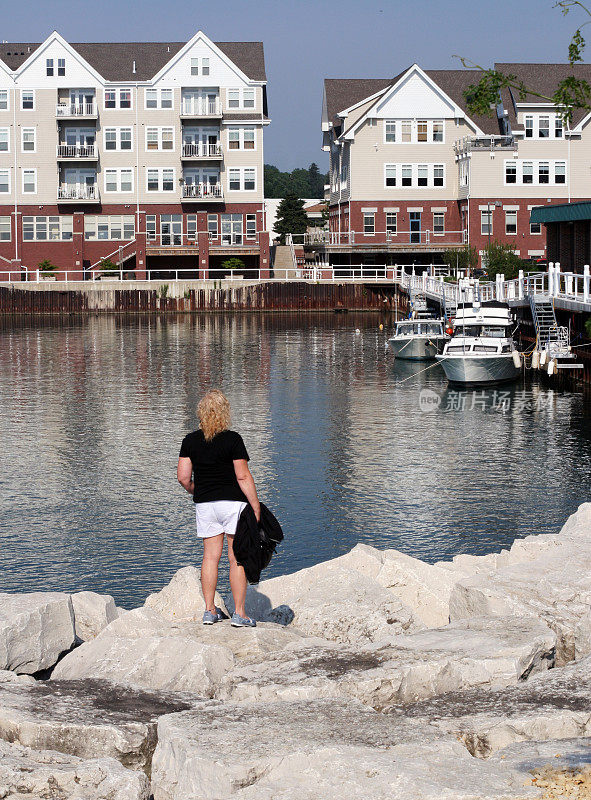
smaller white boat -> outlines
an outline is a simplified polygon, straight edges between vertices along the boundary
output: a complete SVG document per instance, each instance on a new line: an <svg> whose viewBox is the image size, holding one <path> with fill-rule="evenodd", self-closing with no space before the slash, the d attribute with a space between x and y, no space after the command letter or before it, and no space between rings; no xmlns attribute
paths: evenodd
<svg viewBox="0 0 591 800"><path fill-rule="evenodd" d="M397 322L394 335L387 342L397 358L401 359L422 361L435 359L436 355L442 352L445 344L450 338L445 332L443 320L434 318L416 318Z"/></svg>
<svg viewBox="0 0 591 800"><path fill-rule="evenodd" d="M450 382L465 384L494 384L514 380L521 374L521 360L512 337L512 322L510 308L503 303L493 301L469 306L459 306L453 325L453 334L450 340L445 346L442 354L437 357Z"/></svg>

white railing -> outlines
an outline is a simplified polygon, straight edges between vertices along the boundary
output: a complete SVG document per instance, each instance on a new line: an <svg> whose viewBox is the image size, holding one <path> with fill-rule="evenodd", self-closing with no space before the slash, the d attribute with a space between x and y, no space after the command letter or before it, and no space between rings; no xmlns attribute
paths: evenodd
<svg viewBox="0 0 591 800"><path fill-rule="evenodd" d="M182 185L182 197L185 198L201 199L216 198L223 198L223 188L221 183L211 184L203 182L204 183L186 184Z"/></svg>
<svg viewBox="0 0 591 800"><path fill-rule="evenodd" d="M74 145L64 144L57 144L57 158L95 158L97 155L96 146L95 144L85 145L78 144Z"/></svg>
<svg viewBox="0 0 591 800"><path fill-rule="evenodd" d="M106 261L111 261L118 264L121 268L122 263L135 255L137 247L135 238L124 244L119 245L117 249L102 257L89 267L87 271L93 270L102 263ZM115 261L113 261L113 257L115 257Z"/></svg>
<svg viewBox="0 0 591 800"><path fill-rule="evenodd" d="M210 247L225 247L229 246L256 247L259 243L259 237L258 233L248 237L244 234L240 233L224 234L214 234L210 233L208 237Z"/></svg>
<svg viewBox="0 0 591 800"><path fill-rule="evenodd" d="M58 187L58 200L98 200L99 196L98 185L75 185L65 184Z"/></svg>
<svg viewBox="0 0 591 800"><path fill-rule="evenodd" d="M295 251L294 236L293 234L287 234L285 240L287 245L290 249L290 254L293 267L296 269L298 268L298 263L297 256Z"/></svg>
<svg viewBox="0 0 591 800"><path fill-rule="evenodd" d="M56 116L61 117L72 117L95 116L97 115L97 107L95 103L66 103L56 105Z"/></svg>
<svg viewBox="0 0 591 800"><path fill-rule="evenodd" d="M485 136L464 137L454 143L454 148L457 155L466 154L474 150L478 150L482 151L486 150L493 151L496 149L513 149L515 146L515 141L513 136L494 135L483 135Z"/></svg>
<svg viewBox="0 0 591 800"><path fill-rule="evenodd" d="M182 99L181 104L181 116L193 117L208 116L221 116L221 105L219 99L209 100L206 98L195 98L193 99Z"/></svg>
<svg viewBox="0 0 591 800"><path fill-rule="evenodd" d="M201 142L197 143L183 143L182 153L183 157L188 158L192 157L199 158L216 158L222 155L221 145L218 143L206 143Z"/></svg>
<svg viewBox="0 0 591 800"><path fill-rule="evenodd" d="M431 245L435 247L443 247L449 245L462 245L468 242L468 230L454 231L435 231L426 229L419 231L377 231L370 233L355 230L338 232L332 231L319 231L312 234L293 234L294 243L312 245L322 243L335 246L356 244L361 245L374 245L385 244L394 246L398 244L403 245L413 244L420 245Z"/></svg>

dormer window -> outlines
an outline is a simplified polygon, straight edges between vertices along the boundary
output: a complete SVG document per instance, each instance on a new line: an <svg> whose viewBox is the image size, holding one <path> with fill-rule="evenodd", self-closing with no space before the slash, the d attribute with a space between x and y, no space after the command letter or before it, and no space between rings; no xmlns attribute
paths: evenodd
<svg viewBox="0 0 591 800"><path fill-rule="evenodd" d="M49 76L53 76L54 74L54 63L53 59L48 58L47 60L46 58L46 75Z"/></svg>
<svg viewBox="0 0 591 800"><path fill-rule="evenodd" d="M539 138L549 138L550 132L550 120L549 116L539 116L539 124L538 128L539 132Z"/></svg>
<svg viewBox="0 0 591 800"><path fill-rule="evenodd" d="M561 115L556 115L555 120L555 138L563 138L563 121Z"/></svg>
<svg viewBox="0 0 591 800"><path fill-rule="evenodd" d="M525 138L533 138L534 128L534 121L533 116L525 116Z"/></svg>

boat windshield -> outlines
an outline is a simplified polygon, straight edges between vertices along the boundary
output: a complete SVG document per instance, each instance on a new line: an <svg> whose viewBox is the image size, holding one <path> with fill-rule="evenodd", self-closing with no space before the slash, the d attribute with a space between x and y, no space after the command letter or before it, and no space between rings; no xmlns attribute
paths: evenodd
<svg viewBox="0 0 591 800"><path fill-rule="evenodd" d="M432 336L441 335L442 331L441 322L414 322L410 323L398 323L396 331L397 335L428 335Z"/></svg>
<svg viewBox="0 0 591 800"><path fill-rule="evenodd" d="M456 324L455 331L456 335L487 338L508 338L510 334L507 326L501 325L496 326L486 325L463 325L461 323Z"/></svg>

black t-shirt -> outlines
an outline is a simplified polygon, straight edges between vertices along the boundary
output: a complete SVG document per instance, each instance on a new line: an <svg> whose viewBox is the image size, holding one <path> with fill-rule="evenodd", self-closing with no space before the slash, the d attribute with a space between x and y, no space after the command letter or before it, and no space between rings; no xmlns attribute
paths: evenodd
<svg viewBox="0 0 591 800"><path fill-rule="evenodd" d="M184 437L179 456L191 458L194 476L194 492L193 499L195 503L210 502L220 500L232 500L247 502L246 497L239 486L232 461L242 459L249 461L249 457L242 438L237 432L229 430L219 432L211 441L206 441L203 433L200 429Z"/></svg>

